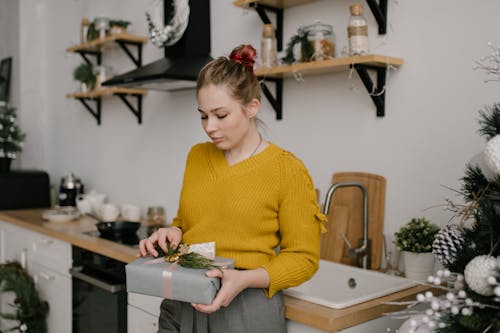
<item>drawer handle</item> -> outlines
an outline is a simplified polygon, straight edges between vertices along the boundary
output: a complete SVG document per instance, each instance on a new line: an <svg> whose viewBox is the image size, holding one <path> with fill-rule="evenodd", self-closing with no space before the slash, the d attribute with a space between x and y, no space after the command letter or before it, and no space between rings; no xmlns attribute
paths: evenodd
<svg viewBox="0 0 500 333"><path fill-rule="evenodd" d="M40 272L40 277L48 281L56 280L54 276L44 272Z"/></svg>

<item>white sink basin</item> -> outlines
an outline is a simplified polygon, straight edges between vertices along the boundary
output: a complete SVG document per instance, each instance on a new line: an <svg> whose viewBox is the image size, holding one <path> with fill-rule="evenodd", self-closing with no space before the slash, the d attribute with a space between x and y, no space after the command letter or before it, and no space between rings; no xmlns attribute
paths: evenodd
<svg viewBox="0 0 500 333"><path fill-rule="evenodd" d="M283 290L285 294L291 296L314 303L337 309L344 308L415 286L417 283L411 280L342 264L320 260L319 268L316 274L308 281L299 286Z"/></svg>

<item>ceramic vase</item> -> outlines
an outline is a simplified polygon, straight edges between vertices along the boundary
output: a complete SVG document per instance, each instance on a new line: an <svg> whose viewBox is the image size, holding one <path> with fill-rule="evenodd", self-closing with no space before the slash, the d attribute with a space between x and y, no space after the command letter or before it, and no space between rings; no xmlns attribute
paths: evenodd
<svg viewBox="0 0 500 333"><path fill-rule="evenodd" d="M435 259L433 254L430 252L422 253L418 253L403 251L404 265L404 271L406 278L417 281L426 282L429 275L433 275Z"/></svg>
<svg viewBox="0 0 500 333"><path fill-rule="evenodd" d="M10 172L10 170L12 159L7 157L0 157L0 173L6 173Z"/></svg>

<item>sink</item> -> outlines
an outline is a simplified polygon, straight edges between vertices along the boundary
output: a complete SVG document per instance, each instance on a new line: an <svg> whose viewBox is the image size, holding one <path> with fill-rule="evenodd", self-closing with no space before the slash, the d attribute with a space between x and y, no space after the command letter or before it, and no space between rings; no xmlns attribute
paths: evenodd
<svg viewBox="0 0 500 333"><path fill-rule="evenodd" d="M318 271L311 279L296 287L290 288L284 290L284 294L314 303L336 309L340 309L371 300L386 295L415 286L417 282L408 279L337 263L324 260L320 260Z"/></svg>

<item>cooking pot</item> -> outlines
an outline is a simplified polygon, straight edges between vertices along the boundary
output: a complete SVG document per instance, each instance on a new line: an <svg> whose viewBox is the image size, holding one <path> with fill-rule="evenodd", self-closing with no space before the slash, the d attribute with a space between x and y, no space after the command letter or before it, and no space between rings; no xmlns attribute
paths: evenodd
<svg viewBox="0 0 500 333"><path fill-rule="evenodd" d="M136 236L136 233L142 223L138 222L123 221L105 222L101 221L96 223L96 226L99 232L103 237L116 238L128 237L132 236Z"/></svg>

